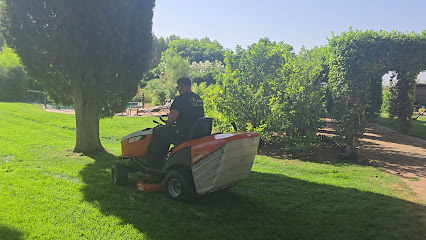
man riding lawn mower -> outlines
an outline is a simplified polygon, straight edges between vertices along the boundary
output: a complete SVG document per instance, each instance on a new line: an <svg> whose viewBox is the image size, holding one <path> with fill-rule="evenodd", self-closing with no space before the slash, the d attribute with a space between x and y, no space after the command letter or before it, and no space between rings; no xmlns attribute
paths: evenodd
<svg viewBox="0 0 426 240"><path fill-rule="evenodd" d="M167 121L159 117L168 126L160 125L152 129L137 131L126 136L122 140L122 162L115 164L112 169L112 177L114 182L121 187L128 184L128 173L140 171L145 175L144 179L137 183L137 191L160 191L164 189L169 196L176 200L189 200L197 195L201 195L233 186L237 182L247 178L249 174L256 155L260 137L257 133L250 132L211 134L212 128L212 119L204 116L203 104L201 98L190 90L191 80L185 77L178 80L178 89L181 95L176 98L173 104ZM169 150L170 142L175 146Z"/></svg>

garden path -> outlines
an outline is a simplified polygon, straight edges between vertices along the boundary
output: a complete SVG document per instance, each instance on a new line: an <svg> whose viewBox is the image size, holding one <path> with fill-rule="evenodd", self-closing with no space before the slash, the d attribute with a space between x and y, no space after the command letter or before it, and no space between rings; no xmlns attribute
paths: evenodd
<svg viewBox="0 0 426 240"><path fill-rule="evenodd" d="M426 203L426 141L421 139L409 136L398 132L383 126L376 123L368 123L363 138L360 139L361 143L359 150L359 155L371 165L381 167L391 174L399 176L417 195L422 201ZM335 123L328 121L326 128L322 129L322 132L331 137L335 130Z"/></svg>
<svg viewBox="0 0 426 240"><path fill-rule="evenodd" d="M426 202L426 141L421 139L406 135L375 123L368 123L364 136L361 140L362 145L360 149L360 154L368 159L370 164L384 168L390 173L400 176L417 194L422 200Z"/></svg>

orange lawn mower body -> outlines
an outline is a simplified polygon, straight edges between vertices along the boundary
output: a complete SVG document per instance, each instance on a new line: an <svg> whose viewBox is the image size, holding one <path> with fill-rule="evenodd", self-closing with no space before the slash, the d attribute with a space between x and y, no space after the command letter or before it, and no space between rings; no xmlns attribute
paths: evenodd
<svg viewBox="0 0 426 240"><path fill-rule="evenodd" d="M196 122L191 130L189 140L175 143L173 148L169 152L161 169L151 169L143 165L140 160L145 157L150 140L154 129L148 129L137 131L126 136L121 140L122 150L122 161L114 165L112 171L113 181L120 186L127 185L129 172L141 172L146 176L137 183L137 190L144 192L154 192L163 190L172 198L179 201L191 199L198 195L202 195L233 186L238 182L248 177L252 167L258 147L260 138L259 134L252 132L245 132L223 133L211 135L211 118L202 118ZM204 132L200 135L197 128Z"/></svg>

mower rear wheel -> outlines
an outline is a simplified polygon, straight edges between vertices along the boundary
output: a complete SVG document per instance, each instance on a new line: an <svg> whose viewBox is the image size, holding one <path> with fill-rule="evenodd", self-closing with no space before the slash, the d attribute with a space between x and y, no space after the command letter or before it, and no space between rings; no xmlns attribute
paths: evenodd
<svg viewBox="0 0 426 240"><path fill-rule="evenodd" d="M165 190L168 196L173 199L179 201L187 201L193 199L195 196L195 188L192 177L191 173L182 169L176 170L178 169L173 169L168 172L165 178Z"/></svg>
<svg viewBox="0 0 426 240"><path fill-rule="evenodd" d="M126 186L128 183L128 170L126 166L122 163L117 163L113 165L112 170L112 179L115 184L119 186Z"/></svg>

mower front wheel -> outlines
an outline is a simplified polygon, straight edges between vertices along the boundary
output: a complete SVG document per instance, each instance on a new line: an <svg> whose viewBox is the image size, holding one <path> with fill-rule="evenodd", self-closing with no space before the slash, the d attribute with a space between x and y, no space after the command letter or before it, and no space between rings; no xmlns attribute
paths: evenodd
<svg viewBox="0 0 426 240"><path fill-rule="evenodd" d="M117 163L113 165L112 170L112 179L115 184L119 186L126 186L128 183L128 170L126 166L122 163Z"/></svg>
<svg viewBox="0 0 426 240"><path fill-rule="evenodd" d="M165 190L168 196L173 199L179 201L187 201L193 199L195 196L195 187L190 172L186 171L182 169L176 170L178 169L173 169L168 172L165 178Z"/></svg>

